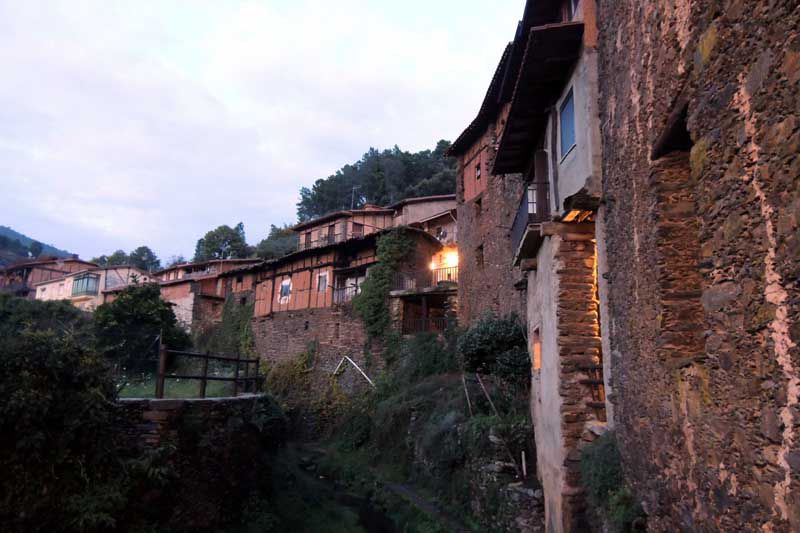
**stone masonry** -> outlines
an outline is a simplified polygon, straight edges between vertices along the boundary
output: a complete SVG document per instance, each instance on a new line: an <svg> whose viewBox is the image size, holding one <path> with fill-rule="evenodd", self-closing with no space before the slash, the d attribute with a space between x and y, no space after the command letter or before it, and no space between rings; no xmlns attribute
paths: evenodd
<svg viewBox="0 0 800 533"><path fill-rule="evenodd" d="M796 531L800 529L800 291L800 14L796 0L677 0L599 0L600 74L603 135L603 190L608 268L610 366L616 427L625 470L645 508L651 531Z"/></svg>

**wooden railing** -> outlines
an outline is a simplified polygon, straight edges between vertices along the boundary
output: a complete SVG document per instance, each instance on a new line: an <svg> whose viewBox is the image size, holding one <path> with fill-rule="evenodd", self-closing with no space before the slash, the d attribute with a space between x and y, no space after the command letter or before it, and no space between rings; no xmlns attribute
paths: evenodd
<svg viewBox="0 0 800 533"><path fill-rule="evenodd" d="M427 332L442 333L447 330L448 327L453 319L446 317L433 317L429 318L407 318L403 320L402 329L402 334L413 334Z"/></svg>
<svg viewBox="0 0 800 533"><path fill-rule="evenodd" d="M458 283L459 267L452 267L429 270L422 270L396 273L392 281L392 290L409 290L435 287L442 283Z"/></svg>
<svg viewBox="0 0 800 533"><path fill-rule="evenodd" d="M261 392L263 385L263 378L260 374L259 367L260 360L256 358L243 358L238 355L233 356L215 355L208 353L202 353L174 350L169 350L161 344L159 351L159 356L155 395L156 398L164 398L165 384L166 379L199 380L198 398L206 398L206 389L208 381L224 381L233 383L233 396L237 396L240 391L240 384L244 386L242 392L246 393L250 392L255 393ZM200 375L186 375L168 374L166 369L169 356L202 359L202 369ZM236 365L233 377L213 376L208 375L209 360L214 361L221 361ZM250 365L254 365L254 373L250 374ZM243 375L240 373L244 364Z"/></svg>

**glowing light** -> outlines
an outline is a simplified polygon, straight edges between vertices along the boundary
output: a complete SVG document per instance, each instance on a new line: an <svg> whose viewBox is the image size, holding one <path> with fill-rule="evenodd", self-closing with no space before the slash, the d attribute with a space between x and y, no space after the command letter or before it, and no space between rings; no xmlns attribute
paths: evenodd
<svg viewBox="0 0 800 533"><path fill-rule="evenodd" d="M458 254L457 250L449 250L444 253L444 264L445 268L450 268L458 266Z"/></svg>
<svg viewBox="0 0 800 533"><path fill-rule="evenodd" d="M432 261L429 266L431 270L436 270L437 266L435 261Z"/></svg>

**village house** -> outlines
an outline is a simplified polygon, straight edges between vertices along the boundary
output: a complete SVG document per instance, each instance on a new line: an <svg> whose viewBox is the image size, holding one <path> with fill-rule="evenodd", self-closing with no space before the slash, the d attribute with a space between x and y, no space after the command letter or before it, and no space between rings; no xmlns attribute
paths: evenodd
<svg viewBox="0 0 800 533"><path fill-rule="evenodd" d="M188 331L194 331L198 328L205 327L220 320L227 293L221 275L238 267L260 263L261 259L224 259L174 265L153 273L153 278L160 283L162 299L172 304L178 322Z"/></svg>
<svg viewBox="0 0 800 533"><path fill-rule="evenodd" d="M371 267L377 263L377 240L392 228L403 227L414 244L414 251L392 282L391 314L395 324L402 334L423 331L441 332L457 315L458 252L456 246L455 195L444 195L405 200L387 207L370 206L331 214L294 226L300 237L297 251L279 259L227 272L224 276L232 294L244 304L252 296L255 302L253 327L257 350L267 361L274 362L302 353L313 343L320 353L329 356L325 363L331 372L344 354L363 362L366 333L361 319L354 314L351 305L353 298L358 295Z"/></svg>
<svg viewBox="0 0 800 533"><path fill-rule="evenodd" d="M36 300L68 300L75 306L85 311L92 311L101 304L113 301L119 291L129 286L133 283L147 283L153 281L148 273L138 268L128 265L105 267L96 267L78 271L51 280L38 282L33 285Z"/></svg>
<svg viewBox="0 0 800 533"><path fill-rule="evenodd" d="M96 264L78 259L76 255L69 258L61 258L53 257L37 259L14 264L0 270L0 292L5 292L32 299L36 299L36 293L34 289L34 284L59 278L70 273L99 266Z"/></svg>
<svg viewBox="0 0 800 533"><path fill-rule="evenodd" d="M514 80L510 75L512 60L520 61L519 54L509 43L498 65L477 116L452 144L447 154L457 159L457 210L458 252L463 271L460 277L458 292L460 323L467 326L489 313L504 315L515 313L523 318L525 312L524 295L525 278L520 270L509 259L512 253L511 232L515 209L523 189L521 173L493 174L492 169L498 140L505 126Z"/></svg>
<svg viewBox="0 0 800 533"><path fill-rule="evenodd" d="M606 429L606 413L600 318L600 291L597 272L602 230L596 223L601 187L601 154L597 70L597 33L594 0L529 0L513 40L503 54L481 111L494 120L480 140L462 154L464 205L479 217L492 216L477 207L468 208L469 200L485 203L490 192L501 198L504 219L495 223L505 229L501 261L497 261L503 277L478 281L507 294L514 278L508 275L518 267L527 281L519 284L525 297L527 330L532 365L531 410L537 453L537 472L544 489L547 532L586 531L585 500L580 475L580 448ZM461 256L468 256L475 243L465 237L465 230L460 233ZM462 275L461 291L482 290L468 283ZM472 313L496 307L478 303Z"/></svg>
<svg viewBox="0 0 800 533"><path fill-rule="evenodd" d="M602 306L603 336L612 349L602 352L611 388L612 417L628 479L648 515L649 531L800 531L800 437L798 393L800 389L800 71L800 13L797 1L599 1L603 203L597 222L604 224L609 266L600 268L601 282L608 277L608 306Z"/></svg>

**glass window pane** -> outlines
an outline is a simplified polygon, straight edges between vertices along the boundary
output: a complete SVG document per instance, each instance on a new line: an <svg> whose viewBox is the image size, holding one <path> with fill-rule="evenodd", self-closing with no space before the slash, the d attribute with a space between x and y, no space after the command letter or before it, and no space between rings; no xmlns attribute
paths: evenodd
<svg viewBox="0 0 800 533"><path fill-rule="evenodd" d="M573 93L571 89L561 106L559 117L560 117L560 131L561 153L561 157L565 156L575 144L574 103Z"/></svg>

